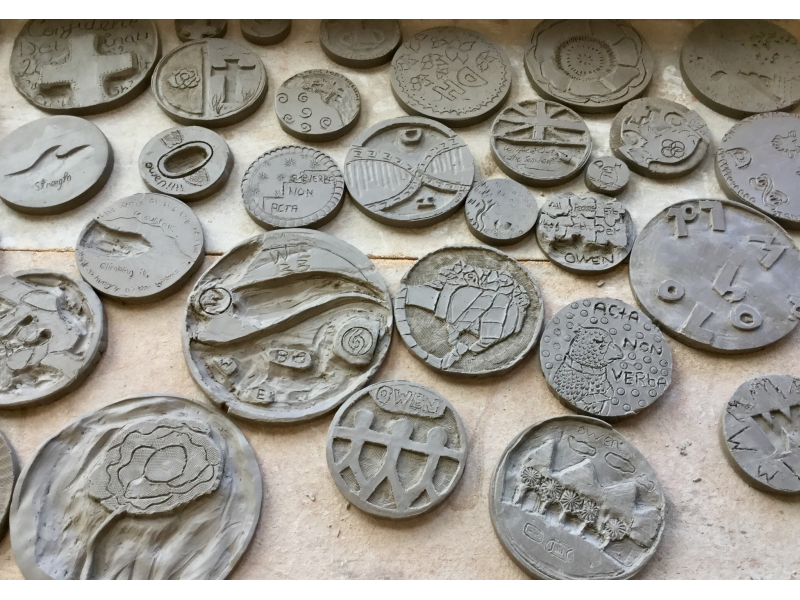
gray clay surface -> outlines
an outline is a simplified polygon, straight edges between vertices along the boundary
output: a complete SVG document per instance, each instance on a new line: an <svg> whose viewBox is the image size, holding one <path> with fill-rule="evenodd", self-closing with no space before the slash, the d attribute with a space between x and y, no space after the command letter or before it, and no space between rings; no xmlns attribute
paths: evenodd
<svg viewBox="0 0 800 600"><path fill-rule="evenodd" d="M726 353L746 352L762 348L782 338L794 329L800 316L800 253L787 233L768 217L740 203L721 200L689 200L674 204L656 215L639 234L631 253L629 270L631 286L638 303L661 329L684 343L703 349Z"/></svg>
<svg viewBox="0 0 800 600"><path fill-rule="evenodd" d="M155 23L151 20L113 19L59 20L45 19L28 21L16 38L11 56L10 69L13 83L27 101L45 111L75 115L93 114L113 109L127 103L140 94L150 84L150 76L160 55L160 43Z"/></svg>
<svg viewBox="0 0 800 600"><path fill-rule="evenodd" d="M314 148L299 146L283 146L269 151L254 161L245 173L241 186L245 207L249 216L258 224L268 229L304 227L315 228L326 224L336 216L342 207L344 192L344 179L341 172L333 160L325 153Z"/></svg>
<svg viewBox="0 0 800 600"><path fill-rule="evenodd" d="M102 304L91 287L62 273L43 270L26 270L0 276L0 398L0 409L17 408L43 404L54 401L78 387L92 371L106 347L106 323Z"/></svg>
<svg viewBox="0 0 800 600"><path fill-rule="evenodd" d="M406 381L385 381L370 386L354 394L340 407L329 428L326 447L327 464L335 483L348 502L372 515L393 519L409 518L427 512L440 504L452 493L460 479L466 465L467 433L460 417L450 402L434 390L422 385Z"/></svg>
<svg viewBox="0 0 800 600"><path fill-rule="evenodd" d="M765 213L787 228L800 229L800 181L798 173L800 165L800 116L777 112L755 115L735 124L723 137L717 152L715 167L718 181L722 189L731 199L739 201Z"/></svg>
<svg viewBox="0 0 800 600"><path fill-rule="evenodd" d="M512 75L509 60L500 45L474 31L457 27L438 27L423 31L410 38L398 50L393 57L391 79L392 91L400 106L409 113L438 120L449 126L462 127L476 124L488 118L498 110L505 101L511 91Z"/></svg>
<svg viewBox="0 0 800 600"><path fill-rule="evenodd" d="M390 296L386 284L373 263L352 246L330 235L310 230L297 229L269 232L246 240L227 253L199 279L189 298L183 335L184 352L192 377L217 406L234 416L255 421L281 423L308 420L333 409L366 384L385 358L391 338L393 320Z"/></svg>
<svg viewBox="0 0 800 600"><path fill-rule="evenodd" d="M593 159L589 162L585 172L585 184L589 191L608 196L614 197L622 193L628 185L630 173L626 164L619 159L609 156L602 156Z"/></svg>
<svg viewBox="0 0 800 600"><path fill-rule="evenodd" d="M320 43L325 54L336 63L353 68L368 68L378 66L391 60L402 40L402 32L398 21L391 19L378 20L374 19L336 19L332 20L322 20L320 24Z"/></svg>
<svg viewBox="0 0 800 600"><path fill-rule="evenodd" d="M240 27L242 35L246 40L252 43L263 46L276 44L286 39L289 35L291 31L291 20L283 19L247 20L244 19L240 21Z"/></svg>
<svg viewBox="0 0 800 600"><path fill-rule="evenodd" d="M226 40L210 38L186 43L169 52L158 64L153 74L153 93L161 109L171 118L181 124L214 127L230 125L241 121L256 111L263 102L267 91L267 73L261 59L251 50Z"/></svg>
<svg viewBox="0 0 800 600"><path fill-rule="evenodd" d="M348 151L345 162L344 173L348 191L358 208L376 221L397 227L424 227L440 222L457 211L464 201L473 183L476 171L474 160L465 142L449 128L433 120L419 117L401 117L380 122L361 133Z"/></svg>
<svg viewBox="0 0 800 600"><path fill-rule="evenodd" d="M78 418L43 443L21 473L12 501L10 530L12 549L23 576L30 579L224 579L249 546L261 512L262 480L254 451L237 427L222 415L182 396L148 395L125 399Z"/></svg>
<svg viewBox="0 0 800 600"><path fill-rule="evenodd" d="M800 407L800 379L790 375L771 374L756 377L745 382L736 390L723 411L721 429L723 450L730 464L747 483L763 491L784 494L800 494L800 428L797 417Z"/></svg>
<svg viewBox="0 0 800 600"><path fill-rule="evenodd" d="M202 127L190 126L172 128L161 132L150 140L143 149L138 160L139 173L149 189L155 192L164 193L184 201L193 201L209 196L222 188L228 179L233 166L233 155L224 139L213 131Z"/></svg>
<svg viewBox="0 0 800 600"><path fill-rule="evenodd" d="M227 20L217 19L208 19L204 20L198 19L194 20L186 19L175 19L175 29L178 37L181 42L185 42L196 41L208 38L220 38L224 37L227 31Z"/></svg>
<svg viewBox="0 0 800 600"><path fill-rule="evenodd" d="M78 268L83 278L101 294L126 303L144 303L159 300L176 292L200 266L204 257L204 237L200 222L191 209L178 200L161 194L143 193L121 199L104 210L85 227L78 238L75 251Z"/></svg>
<svg viewBox="0 0 800 600"><path fill-rule="evenodd" d="M660 331L644 313L623 301L611 298L586 298L572 302L556 313L544 329L539 348L542 370L550 390L566 407L584 414L612 420L638 413L659 399L670 386L673 366L671 350Z"/></svg>
<svg viewBox="0 0 800 600"><path fill-rule="evenodd" d="M1 430L0 432L0 540L1 542L7 530L9 510L14 486L17 474L17 467L13 449Z"/></svg>
<svg viewBox="0 0 800 600"><path fill-rule="evenodd" d="M314 142L331 141L349 132L357 124L361 110L361 96L355 85L345 76L332 71L321 69L314 69L299 73L287 79L277 91L275 98L275 109L279 123L284 131L301 140Z"/></svg>
<svg viewBox="0 0 800 600"><path fill-rule="evenodd" d="M526 100L508 107L498 114L493 124L490 136L491 152L498 165L510 177L528 185L544 187L562 184L577 176L586 164L591 154L592 142L589 130L582 118L572 110L558 103L542 100Z"/></svg>
<svg viewBox="0 0 800 600"><path fill-rule="evenodd" d="M516 182L506 179L490 179L475 184L468 194L465 205L467 223L471 232L480 240L490 245L507 245L517 243L526 237L534 228L538 215L538 206L536 200L527 188Z"/></svg>
<svg viewBox="0 0 800 600"><path fill-rule="evenodd" d="M631 170L643 176L659 179L668 179L685 175L697 167L705 156L711 142L711 134L704 120L695 112L675 102L658 98L641 98L630 102L621 109L611 124L609 143L614 154L627 163Z"/></svg>
<svg viewBox="0 0 800 600"><path fill-rule="evenodd" d="M38 119L20 127L0 141L0 198L13 209L27 214L56 214L72 209L84 203L96 195L108 180L114 164L112 149L106 137L98 127L83 118L65 115L58 115Z"/></svg>
<svg viewBox="0 0 800 600"><path fill-rule="evenodd" d="M492 478L490 494L490 513L497 536L513 560L531 576L549 579L593 580L604 579L626 579L636 574L655 553L660 542L665 524L665 495L658 477L646 459L632 444L609 425L597 419L584 416L559 416L538 422L523 431L513 439L502 455Z"/></svg>
<svg viewBox="0 0 800 600"><path fill-rule="evenodd" d="M557 265L569 271L580 274L606 272L626 261L631 251L636 237L634 225L629 213L620 201L597 194L581 194L562 193L545 204L541 209L536 232L537 242L547 257Z"/></svg>
<svg viewBox="0 0 800 600"><path fill-rule="evenodd" d="M698 100L719 113L738 119L757 113L791 109L800 101L800 45L793 35L779 26L765 20L709 20L702 23L691 32L681 48L680 68L685 84Z"/></svg>
<svg viewBox="0 0 800 600"><path fill-rule="evenodd" d="M621 20L544 20L535 28L524 58L525 69L532 86L544 98L561 102L581 113L615 112L625 103L641 95L650 82L654 68L654 59L648 44L635 29Z"/></svg>
<svg viewBox="0 0 800 600"><path fill-rule="evenodd" d="M395 297L395 317L401 338L413 355L430 368L445 374L473 377L500 375L515 367L531 350L539 339L544 320L544 303L538 284L524 267L510 256L487 246L447 246L420 258L402 278Z"/></svg>

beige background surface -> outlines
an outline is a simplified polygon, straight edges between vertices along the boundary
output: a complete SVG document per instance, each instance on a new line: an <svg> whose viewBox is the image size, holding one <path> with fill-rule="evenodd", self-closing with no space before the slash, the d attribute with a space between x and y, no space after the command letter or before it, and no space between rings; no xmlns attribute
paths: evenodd
<svg viewBox="0 0 800 600"><path fill-rule="evenodd" d="M405 378L436 388L454 404L468 428L471 443L466 471L453 497L432 513L407 523L389 523L365 515L347 504L334 485L325 465L324 443L330 417L291 427L271 427L237 423L257 452L266 486L262 514L253 543L232 576L241 578L525 578L506 555L493 533L488 511L489 480L502 450L515 434L536 420L567 412L547 390L535 351L510 375L470 383L432 373L413 358L395 334L389 356L374 380ZM750 489L727 465L716 434L723 404L745 379L773 371L800 374L799 332L763 352L728 358L698 351L671 340L675 366L672 388L653 407L616 427L645 454L662 480L668 499L667 521L662 544L640 578L787 578L796 576L800 534L800 503L775 497ZM105 300L109 324L109 349L83 387L46 407L0 413L0 428L7 434L23 465L40 443L77 416L127 396L151 392L178 393L209 403L190 377L182 355L180 334L185 300L195 279L173 296L156 304L132 307ZM361 130L381 120L404 115L389 91L389 65L362 71L335 66L318 47L318 21L294 21L292 35L280 45L262 48L243 42L236 20L230 20L227 38L252 47L266 63L270 89L264 105L245 122L219 130L236 156L232 176L221 193L192 204L204 227L208 254L206 268L234 244L261 231L246 215L238 188L245 168L263 152L294 141L279 128L273 108L274 90L293 73L309 68L330 68L345 73L360 89L363 101L361 122L351 133L338 141L319 145L341 165L348 147ZM19 215L0 203L0 274L28 268L56 268L78 277L73 250L80 229L96 213L123 196L146 191L135 164L142 147L151 137L174 124L158 108L149 90L122 108L89 118L105 132L115 150L115 169L103 191L82 207L54 218ZM393 229L369 220L348 200L339 217L322 229L355 245L374 259L393 291L413 258L448 243L474 243L461 212L433 228L409 231ZM709 123L715 147L734 120L716 114L695 101L681 80L678 65L679 48L696 21L633 22L656 54L656 70L647 95L669 98L695 109ZM547 318L573 299L604 294L633 303L625 267L605 276L577 277L546 262L531 236L508 251L523 260L544 291ZM721 197L710 152L697 170L687 177L664 184L632 175L629 189L620 199L630 209L638 231L666 204L692 197ZM511 101L536 97L522 67L523 48L536 21L455 21L490 36L504 46L515 72ZM45 114L22 100L5 70L0 78L0 137ZM460 131L473 153L484 177L501 177L487 146L491 120ZM595 155L608 154L608 131L613 115L585 117L593 137ZM0 26L0 65L7 69L13 41L23 22L1 21ZM20 578L7 535L0 542L0 579ZM179 44L171 21L158 22L164 53ZM533 190L540 202L560 190L584 191L582 177L556 189ZM443 21L402 21L404 37ZM800 37L800 22L779 23Z"/></svg>

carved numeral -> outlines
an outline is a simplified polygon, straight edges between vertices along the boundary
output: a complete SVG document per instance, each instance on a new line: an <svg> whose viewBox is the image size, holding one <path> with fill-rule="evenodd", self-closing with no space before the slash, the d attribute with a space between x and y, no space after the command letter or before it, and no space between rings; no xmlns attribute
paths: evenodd
<svg viewBox="0 0 800 600"><path fill-rule="evenodd" d="M683 204L685 205L671 207L667 213L667 218L671 220L674 219L676 224L676 237L684 237L688 236L688 230L687 223L691 222L697 219L699 212L694 204ZM709 200L702 200L698 202L700 210L709 213L711 229L715 231L725 231L724 207L719 201Z"/></svg>
<svg viewBox="0 0 800 600"><path fill-rule="evenodd" d="M781 256L787 247L776 242L776 237L774 236L765 237L752 235L748 237L748 242L753 242L762 244L761 249L766 252L758 262L766 269L769 270Z"/></svg>
<svg viewBox="0 0 800 600"><path fill-rule="evenodd" d="M713 311L706 306L696 302L689 316L683 325L679 329L680 332L685 332L693 338L703 343L709 344L713 341L714 335L712 331L702 328L704 322L713 315Z"/></svg>
<svg viewBox="0 0 800 600"><path fill-rule="evenodd" d="M712 230L717 231L725 231L724 207L719 201L709 200L700 200L700 206L701 210L710 212L710 219Z"/></svg>
<svg viewBox="0 0 800 600"><path fill-rule="evenodd" d="M726 261L713 284L713 289L723 298L730 302L736 302L740 301L745 297L747 290L740 286L734 286L733 281L739 268L740 268L743 257L734 255Z"/></svg>

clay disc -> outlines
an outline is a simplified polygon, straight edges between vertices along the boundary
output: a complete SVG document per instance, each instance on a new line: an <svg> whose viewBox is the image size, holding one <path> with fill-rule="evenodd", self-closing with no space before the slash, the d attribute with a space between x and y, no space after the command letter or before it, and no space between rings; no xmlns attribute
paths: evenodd
<svg viewBox="0 0 800 600"><path fill-rule="evenodd" d="M62 273L43 270L27 270L0 276L0 331L4 332L3 345L5 350L0 357L0 409L19 408L49 403L76 389L92 371L106 348L106 322L102 304L90 286Z"/></svg>
<svg viewBox="0 0 800 600"><path fill-rule="evenodd" d="M360 210L377 221L397 227L424 227L440 222L457 211L464 201L472 185L476 169L473 158L465 142L450 129L430 119L415 117L401 117L380 122L360 134L348 152L345 162L344 173L348 191Z"/></svg>
<svg viewBox="0 0 800 600"><path fill-rule="evenodd" d="M791 238L771 219L740 203L718 200L689 200L674 204L656 215L638 235L631 254L629 267L631 286L638 303L663 331L685 343L702 349L725 353L747 352L762 348L782 338L794 329L800 316L800 254Z"/></svg>
<svg viewBox="0 0 800 600"><path fill-rule="evenodd" d="M734 125L724 136L717 152L715 167L718 181L722 189L731 199L742 202L769 215L785 227L795 229L800 228L800 180L797 172L800 166L800 116L786 113L771 113L752 116Z"/></svg>
<svg viewBox="0 0 800 600"><path fill-rule="evenodd" d="M348 78L338 73L322 69L316 69L299 73L286 80L276 93L275 108L279 123L284 131L301 140L315 142L332 141L351 131L358 121L361 109L361 98L358 89Z"/></svg>
<svg viewBox="0 0 800 600"><path fill-rule="evenodd" d="M27 214L57 214L77 207L94 197L106 183L112 170L114 161L112 149L107 139L100 129L85 119L64 115L43 118L27 123L6 136L0 143L0 198L13 209Z"/></svg>
<svg viewBox="0 0 800 600"><path fill-rule="evenodd" d="M607 272L627 260L636 239L635 229L629 213L619 201L597 194L576 195L568 193L562 193L541 208L536 235L540 248L551 261L568 271L580 274Z"/></svg>
<svg viewBox="0 0 800 600"><path fill-rule="evenodd" d="M662 396L671 383L672 357L670 348L660 331L640 310L622 301L610 298L588 298L575 301L560 310L545 327L539 347L542 370L551 391L568 408L589 415L612 420L635 414L648 407Z"/></svg>
<svg viewBox="0 0 800 600"><path fill-rule="evenodd" d="M384 360L391 340L392 322L391 300L386 284L373 263L357 249L332 236L311 230L296 229L270 232L248 239L227 253L199 279L190 297L183 337L184 352L193 378L217 406L234 416L255 421L282 423L307 420L332 410L365 385Z"/></svg>
<svg viewBox="0 0 800 600"><path fill-rule="evenodd" d="M800 102L800 75L797 68L800 63L800 46L794 36L779 26L765 20L710 20L702 23L690 33L681 50L680 67L684 82L694 96L710 108L729 117L740 119L758 113L791 109Z"/></svg>
<svg viewBox="0 0 800 600"><path fill-rule="evenodd" d="M227 31L227 20L217 19L201 20L175 19L175 29L178 37L181 42L185 42L196 41L209 38L220 38L224 37Z"/></svg>
<svg viewBox="0 0 800 600"><path fill-rule="evenodd" d="M81 276L101 294L126 303L135 304L155 301L175 293L200 266L204 257L204 238L201 224L191 209L179 201L165 195L145 193L126 197L113 204L97 216L82 230L76 245L76 259Z"/></svg>
<svg viewBox="0 0 800 600"><path fill-rule="evenodd" d="M625 163L611 156L603 156L591 160L586 168L585 177L585 183L587 188L592 192L614 197L622 193L626 188L629 181L629 170Z"/></svg>
<svg viewBox="0 0 800 600"><path fill-rule="evenodd" d="M19 92L33 105L48 112L76 115L94 114L122 106L140 94L150 84L150 76L160 55L160 43L156 26L152 20L102 20L98 19L76 20L45 20L29 20L15 39L10 66L12 81Z"/></svg>
<svg viewBox="0 0 800 600"><path fill-rule="evenodd" d="M398 21L393 19L373 20L343 19L339 20L323 20L320 24L320 43L323 50L330 59L339 64L353 68L368 68L378 66L391 60L402 40L402 32Z"/></svg>
<svg viewBox="0 0 800 600"><path fill-rule="evenodd" d="M369 514L392 519L408 518L427 512L440 504L453 492L465 469L467 448L466 429L454 407L436 391L416 383L405 381L386 381L369 386L348 398L335 415L327 436L327 464L336 485L348 501Z"/></svg>
<svg viewBox="0 0 800 600"><path fill-rule="evenodd" d="M519 364L537 342L543 325L544 311L543 297L537 283L526 269L512 257L487 246L446 246L420 258L402 278L395 297L395 317L401 338L412 353L428 367L445 374L476 377L503 374Z"/></svg>
<svg viewBox="0 0 800 600"><path fill-rule="evenodd" d="M21 474L14 493L11 510L11 546L22 574L29 579L224 579L241 558L254 534L262 504L262 480L254 451L237 427L222 415L186 398L170 395L148 395L125 399L78 418L40 446Z"/></svg>
<svg viewBox="0 0 800 600"><path fill-rule="evenodd" d="M271 19L267 20L240 20L240 27L242 35L249 42L259 45L271 45L276 44L286 39L291 31L291 20L285 19Z"/></svg>
<svg viewBox="0 0 800 600"><path fill-rule="evenodd" d="M342 205L344 190L344 178L333 160L325 153L313 148L298 146L283 146L270 151L258 158L247 170L242 181L242 193L247 214L258 224L268 229L304 227L315 228L326 224L337 215Z"/></svg>
<svg viewBox="0 0 800 600"><path fill-rule="evenodd" d="M655 553L660 542L665 524L665 496L658 477L643 455L625 438L604 421L584 416L560 416L538 422L516 436L503 453L492 478L490 497L490 512L495 531L504 548L519 567L532 576L549 579L593 580L598 579L626 579L637 573Z"/></svg>
<svg viewBox="0 0 800 600"><path fill-rule="evenodd" d="M507 179L489 179L473 186L466 199L465 210L468 226L473 235L485 243L496 245L507 245L517 243L526 237L534 228L538 215L538 206L536 200L529 190L520 184Z"/></svg>
<svg viewBox="0 0 800 600"><path fill-rule="evenodd" d="M745 382L736 390L723 411L721 424L722 444L729 463L747 483L763 491L782 494L800 494L800 448L796 442L786 441L798 430L795 421L800 401L800 379L790 375L771 374L757 377Z"/></svg>
<svg viewBox="0 0 800 600"><path fill-rule="evenodd" d="M392 91L400 106L409 113L438 120L449 126L462 127L476 124L488 118L500 108L510 93L512 74L508 58L500 46L477 32L457 27L437 27L419 33L407 40L393 56L391 77Z"/></svg>
<svg viewBox="0 0 800 600"><path fill-rule="evenodd" d="M253 51L226 40L211 38L181 45L163 57L153 73L153 93L161 109L171 118L181 124L216 127L234 124L251 115L263 103L267 90L267 74L261 59Z"/></svg>
<svg viewBox="0 0 800 600"><path fill-rule="evenodd" d="M544 98L560 102L577 111L591 113L616 111L627 102L641 95L650 82L654 67L654 58L648 45L635 29L621 21L605 20L576 20L545 20L536 26L525 54L525 70L534 89Z"/></svg>
<svg viewBox="0 0 800 600"><path fill-rule="evenodd" d="M609 143L614 154L627 163L631 170L643 176L661 179L680 177L694 170L705 156L711 141L711 134L703 119L695 112L677 103L658 98L641 98L630 102L623 107L612 122Z"/></svg>
<svg viewBox="0 0 800 600"><path fill-rule="evenodd" d="M490 145L493 157L503 171L510 177L528 185L544 187L562 184L577 176L588 161L592 148L592 141L588 128L582 118L569 108L558 103L541 100L527 100L506 108L498 114L493 124L490 136Z"/></svg>
<svg viewBox="0 0 800 600"><path fill-rule="evenodd" d="M1 431L0 434L0 541L2 540L7 530L8 522L9 509L17 473L17 469L15 457L10 444Z"/></svg>

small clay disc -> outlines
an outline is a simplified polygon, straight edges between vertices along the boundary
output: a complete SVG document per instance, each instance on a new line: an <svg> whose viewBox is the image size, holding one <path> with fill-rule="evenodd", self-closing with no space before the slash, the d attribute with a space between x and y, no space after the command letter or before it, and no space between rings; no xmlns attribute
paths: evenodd
<svg viewBox="0 0 800 600"><path fill-rule="evenodd" d="M724 136L717 152L715 167L719 184L728 197L746 204L770 216L784 226L793 229L800 229L800 181L798 173L800 165L800 115L777 112L755 115L735 124Z"/></svg>
<svg viewBox="0 0 800 600"><path fill-rule="evenodd" d="M630 172L626 164L616 158L609 156L603 156L590 160L585 172L585 185L591 191L596 193L614 197L622 193L626 188L629 181Z"/></svg>
<svg viewBox="0 0 800 600"><path fill-rule="evenodd" d="M550 390L566 407L579 412L613 421L640 412L660 398L670 385L673 365L671 350L657 326L640 310L622 301L610 298L586 298L571 303L556 313L544 329L539 347L542 370Z"/></svg>
<svg viewBox="0 0 800 600"><path fill-rule="evenodd" d="M95 367L106 347L106 322L102 303L90 286L63 273L43 270L26 270L0 276L0 330L3 334L4 351L0 356L0 409L21 408L49 403L78 388Z"/></svg>
<svg viewBox="0 0 800 600"><path fill-rule="evenodd" d="M344 192L344 179L335 162L325 153L314 148L299 146L283 146L267 152L252 163L245 174L241 185L244 204L249 216L258 224L268 229L305 227L312 228L320 227L333 219L342 207Z"/></svg>
<svg viewBox="0 0 800 600"><path fill-rule="evenodd" d="M588 128L582 118L569 108L560 104L543 100L526 100L508 107L498 114L493 124L490 136L490 145L493 157L503 171L510 177L524 184L541 187L559 185L572 179L579 174L589 159L592 148L592 141Z"/></svg>
<svg viewBox="0 0 800 600"><path fill-rule="evenodd" d="M401 117L380 122L360 134L348 152L345 162L344 172L348 190L357 207L370 217L382 223L397 227L423 227L438 223L458 211L470 190L475 174L474 160L465 142L450 129L433 120L417 117Z"/></svg>
<svg viewBox="0 0 800 600"><path fill-rule="evenodd" d="M417 516L438 506L453 492L464 471L467 451L467 432L457 412L450 402L434 390L419 384L406 381L385 381L370 386L352 395L338 410L328 431L326 450L328 468L338 488L348 501L365 512L380 517L399 519Z"/></svg>
<svg viewBox="0 0 800 600"><path fill-rule="evenodd" d="M42 444L22 471L13 495L10 524L12 550L23 576L29 579L143 579L154 580L225 579L244 554L255 532L262 505L262 480L255 453L237 426L218 412L182 396L148 395L123 399L76 419Z"/></svg>
<svg viewBox="0 0 800 600"><path fill-rule="evenodd" d="M543 298L537 283L526 269L512 257L490 247L465 245L445 247L423 256L403 275L395 297L395 317L401 338L413 355L431 369L446 374L472 377L500 375L518 365L538 341L544 318Z"/></svg>
<svg viewBox="0 0 800 600"><path fill-rule="evenodd" d="M597 194L581 194L563 193L545 204L541 210L537 227L537 240L541 249L551 261L568 271L580 274L607 272L627 260L636 238L634 225L629 213L619 201Z"/></svg>
<svg viewBox="0 0 800 600"><path fill-rule="evenodd" d="M161 194L145 193L123 198L107 208L90 222L81 232L76 245L76 259L81 276L102 295L130 304L153 302L175 293L200 266L204 257L204 238L201 224L191 209L180 201Z"/></svg>
<svg viewBox="0 0 800 600"><path fill-rule="evenodd" d="M153 93L161 109L171 118L181 124L216 127L234 124L251 115L263 103L267 90L267 74L261 59L253 51L226 40L210 38L186 43L174 49L159 62L153 74Z"/></svg>
<svg viewBox="0 0 800 600"><path fill-rule="evenodd" d="M792 109L800 100L800 76L797 71L800 60L800 45L795 37L783 28L764 20L708 20L696 27L687 38L681 50L680 67L684 82L694 96L713 110L730 117L740 119L758 113Z"/></svg>
<svg viewBox="0 0 800 600"><path fill-rule="evenodd" d="M287 38L291 31L291 20L285 19L270 19L268 20L240 20L240 27L242 35L246 40L252 43L263 46L276 44L281 42Z"/></svg>
<svg viewBox="0 0 800 600"><path fill-rule="evenodd" d="M534 89L544 98L562 103L577 111L589 113L614 112L627 102L641 95L650 82L654 68L654 58L648 45L636 30L622 21L573 19L569 20L544 20L535 28L524 58L525 70Z"/></svg>
<svg viewBox="0 0 800 600"><path fill-rule="evenodd" d="M800 447L792 438L796 439L797 426L796 421L800 399L800 379L791 375L771 374L756 377L745 382L736 390L723 411L721 424L722 444L729 463L747 483L765 492L796 495L800 493Z"/></svg>
<svg viewBox="0 0 800 600"><path fill-rule="evenodd" d="M529 190L520 184L507 179L489 179L473 186L466 199L465 210L468 226L473 235L485 243L496 245L507 245L519 242L533 230L538 216L538 206L536 200Z"/></svg>
<svg viewBox="0 0 800 600"><path fill-rule="evenodd" d="M393 56L391 77L392 91L399 104L407 113L435 119L451 127L462 127L476 124L488 118L500 108L510 93L512 78L510 63L503 49L493 41L474 31L457 27L436 27L417 34L406 41Z"/></svg>
<svg viewBox="0 0 800 600"><path fill-rule="evenodd" d="M683 176L695 169L705 156L711 141L711 134L703 119L695 112L677 103L658 98L640 98L627 103L616 116L611 125L609 143L614 154L627 163L631 170L643 176L659 179L668 179Z"/></svg>
<svg viewBox="0 0 800 600"><path fill-rule="evenodd" d="M147 187L152 191L165 193L184 201L198 200L214 193L221 189L227 181L233 166L233 156L225 140L213 131L202 127L192 126L172 128L159 133L146 144L138 160L139 172Z"/></svg>
<svg viewBox="0 0 800 600"><path fill-rule="evenodd" d="M374 264L357 249L330 235L307 229L272 231L246 240L221 257L198 281L189 299L183 338L184 352L191 375L216 406L236 417L260 422L285 423L309 420L335 408L366 384L383 362L389 347L393 323L391 301L387 286Z"/></svg>
<svg viewBox="0 0 800 600"><path fill-rule="evenodd" d="M722 200L687 200L668 207L655 216L638 235L631 253L629 271L632 290L640 306L663 331L685 343L706 350L727 353L747 352L760 349L784 337L794 329L800 316L800 253L789 235L771 219L741 203Z"/></svg>
<svg viewBox="0 0 800 600"><path fill-rule="evenodd" d="M361 98L358 89L348 78L338 73L322 69L316 69L299 73L286 80L278 90L275 97L275 108L279 123L284 131L301 140L313 142L332 141L351 131L358 121L361 109Z"/></svg>
<svg viewBox="0 0 800 600"><path fill-rule="evenodd" d="M584 416L558 416L535 423L514 438L501 456L491 481L490 512L495 531L504 548L518 566L531 576L549 579L591 580L604 579L627 579L636 574L656 552L663 534L666 514L665 495L658 477L646 459L633 444L604 421Z"/></svg>
<svg viewBox="0 0 800 600"><path fill-rule="evenodd" d="M330 59L339 64L353 68L368 68L381 65L391 60L402 40L402 32L398 21L393 19L376 20L356 19L337 19L335 20L322 20L320 24L320 43L323 50Z"/></svg>
<svg viewBox="0 0 800 600"><path fill-rule="evenodd" d="M7 530L9 511L14 486L17 474L17 467L14 453L9 442L0 430L0 542L3 538Z"/></svg>
<svg viewBox="0 0 800 600"><path fill-rule="evenodd" d="M196 41L209 38L220 38L224 37L227 31L227 20L216 19L202 20L175 19L175 29L178 37L181 42L187 42Z"/></svg>
<svg viewBox="0 0 800 600"><path fill-rule="evenodd" d="M16 38L11 55L10 69L13 83L26 100L44 111L75 115L95 114L122 106L140 94L150 83L150 76L160 55L160 43L156 26L152 20L121 19L117 20L102 19L60 20L45 19L28 21Z"/></svg>
<svg viewBox="0 0 800 600"><path fill-rule="evenodd" d="M113 167L113 151L106 137L99 128L87 120L75 116L60 115L46 117L27 123L6 136L0 143L0 197L11 209L30 214L55 214L76 208L96 195L108 180Z"/></svg>

